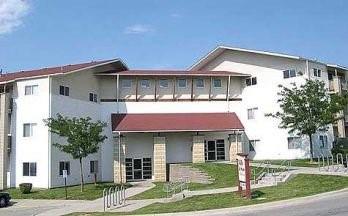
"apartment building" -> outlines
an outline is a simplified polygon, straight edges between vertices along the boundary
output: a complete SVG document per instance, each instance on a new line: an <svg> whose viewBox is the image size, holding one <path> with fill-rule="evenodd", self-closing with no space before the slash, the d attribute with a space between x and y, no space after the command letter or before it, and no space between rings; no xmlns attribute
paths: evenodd
<svg viewBox="0 0 348 216"><path fill-rule="evenodd" d="M167 164L186 162L198 163L218 160L234 161L237 153L246 152L253 159L283 159L304 158L309 156L309 148L308 137L299 137L295 134L289 134L287 130L278 128L279 121L264 115L278 110L277 95L279 84L288 85L293 82L300 84L309 79L319 79L324 81L331 92L340 92L346 90L345 67L327 64L296 56L219 46L201 59L187 70L131 70L120 59L92 62L80 64L3 74L0 78L0 187L14 187L23 182L32 182L34 187L51 188L63 185L62 171L68 170L68 184L79 184L79 162L55 148L52 144L57 142L64 143L65 140L50 132L42 120L59 114L72 117L84 117L89 116L94 120L106 121L108 125L104 132L108 138L101 145L99 152L84 159L83 164L84 176L87 182L92 182L96 173L98 180L121 182L148 179L156 181L165 181L168 177ZM345 120L341 120L337 124L329 126L329 131L319 132L313 136L315 154L330 154L330 149L335 136L344 137L346 132Z"/></svg>

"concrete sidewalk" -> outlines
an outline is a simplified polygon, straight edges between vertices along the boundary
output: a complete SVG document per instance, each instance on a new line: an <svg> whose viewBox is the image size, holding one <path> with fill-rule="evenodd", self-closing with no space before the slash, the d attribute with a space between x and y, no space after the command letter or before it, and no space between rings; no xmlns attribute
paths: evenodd
<svg viewBox="0 0 348 216"><path fill-rule="evenodd" d="M2 214L11 216L24 215L38 215L42 216L47 215L51 216L68 214L75 212L103 212L103 197L92 201L80 200L14 200L16 203L11 207L3 209L0 209L0 216ZM177 194L170 198L136 200L127 200L124 206L112 208L111 210L107 210L107 212L128 212L136 210L154 203L161 203L174 202L183 199L183 196L187 197L211 194L216 194L220 193L233 192L237 191L238 187L228 187L226 188L222 188L202 190L192 191L184 191L181 193ZM329 175L348 176L348 173L342 172L333 172L321 171L317 168L305 167L291 167L290 174L314 174ZM145 182L135 182L133 187L126 189L126 197L130 197L155 187L153 183L147 181ZM252 188L257 188L266 187L272 185L252 185ZM23 212L30 212L30 214L23 214Z"/></svg>

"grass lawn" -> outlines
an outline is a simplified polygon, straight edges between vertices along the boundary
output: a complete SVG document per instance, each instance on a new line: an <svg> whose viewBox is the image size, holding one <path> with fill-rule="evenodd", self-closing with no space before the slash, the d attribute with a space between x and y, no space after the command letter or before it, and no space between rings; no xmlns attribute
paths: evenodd
<svg viewBox="0 0 348 216"><path fill-rule="evenodd" d="M189 183L189 190L196 190L209 189L229 187L237 186L237 165L218 163L201 163L199 164L187 164L207 173L211 177L216 180L210 184ZM129 199L147 199L162 198L166 197L166 193L163 191L163 187L164 183L162 182L155 182L155 187L140 194L134 196Z"/></svg>
<svg viewBox="0 0 348 216"><path fill-rule="evenodd" d="M317 159L314 159L312 163L311 164L310 159L297 159L293 160L288 160L291 161L291 166L298 167L318 167L318 164ZM275 165L279 165L284 161L282 160L268 160L271 164ZM264 161L251 161L253 162L257 162L259 163Z"/></svg>
<svg viewBox="0 0 348 216"><path fill-rule="evenodd" d="M84 192L80 193L80 185L72 186L67 186L68 200L93 200L102 197L103 189L112 186L116 185L113 183L99 183L95 186L94 184L84 184ZM18 188L14 188L5 190L11 194L12 199L65 199L65 190L63 186L59 188L47 189L33 189L31 193L27 194L22 194ZM125 187L129 187L128 183Z"/></svg>
<svg viewBox="0 0 348 216"><path fill-rule="evenodd" d="M209 184L189 183L189 190L211 189L212 188L232 187L237 185L237 177L236 175L237 169L235 165L228 164L212 163L203 163L199 164L187 164L199 169L205 172L214 179L213 183ZM155 187L140 194L134 196L129 199L144 199L163 198L167 196L163 189L164 182L155 182Z"/></svg>
<svg viewBox="0 0 348 216"><path fill-rule="evenodd" d="M211 209L234 207L268 202L288 199L297 197L301 197L342 189L348 187L348 177L336 176L312 175L304 174L300 174L282 185L267 187L253 190L253 199L249 200L241 198L235 193L225 193L221 194L197 196L185 199L184 200L171 203L156 203L127 214L150 214L174 212L195 211ZM75 213L72 215L92 215L96 216L101 215L117 215L112 213L103 214L99 213Z"/></svg>

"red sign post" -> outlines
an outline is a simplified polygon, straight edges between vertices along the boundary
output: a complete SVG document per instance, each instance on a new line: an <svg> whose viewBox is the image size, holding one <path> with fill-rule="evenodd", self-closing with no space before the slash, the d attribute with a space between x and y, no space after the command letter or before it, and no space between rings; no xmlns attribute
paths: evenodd
<svg viewBox="0 0 348 216"><path fill-rule="evenodd" d="M237 154L237 160L238 180L238 192L242 197L251 198L251 194L250 177L250 170L249 159L248 159L246 154Z"/></svg>

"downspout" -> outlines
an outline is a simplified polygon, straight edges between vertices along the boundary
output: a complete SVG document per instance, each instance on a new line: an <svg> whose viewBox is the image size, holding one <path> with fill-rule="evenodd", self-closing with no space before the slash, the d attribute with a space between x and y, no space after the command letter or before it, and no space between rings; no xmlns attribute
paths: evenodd
<svg viewBox="0 0 348 216"><path fill-rule="evenodd" d="M117 109L117 113L119 113L119 74L117 74L116 79L117 79L116 82L116 97Z"/></svg>
<svg viewBox="0 0 348 216"><path fill-rule="evenodd" d="M48 128L48 188L51 188L51 174L52 176L51 169L51 133ZM49 82L49 92L48 90L49 98L49 105L48 116L50 119L51 115L51 103L52 99L51 92L52 80L51 76L48 76Z"/></svg>
<svg viewBox="0 0 348 216"><path fill-rule="evenodd" d="M118 132L118 136L119 148L118 153L119 163L119 167L120 183L124 182L122 180L122 175L121 171L122 173L121 167L122 169L121 164L121 132Z"/></svg>
<svg viewBox="0 0 348 216"><path fill-rule="evenodd" d="M230 76L228 76L228 80L227 91L227 108L228 108L227 112L230 112Z"/></svg>
<svg viewBox="0 0 348 216"><path fill-rule="evenodd" d="M308 75L308 79L310 80L311 79L311 75L309 69L309 62L310 61L306 60L306 72Z"/></svg>

